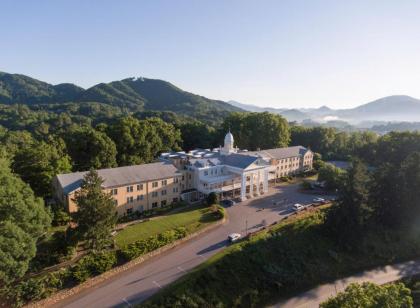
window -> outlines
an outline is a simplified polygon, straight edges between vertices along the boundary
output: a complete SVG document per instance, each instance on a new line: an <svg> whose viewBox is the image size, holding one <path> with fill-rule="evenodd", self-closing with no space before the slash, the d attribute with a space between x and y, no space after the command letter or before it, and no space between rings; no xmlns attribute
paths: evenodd
<svg viewBox="0 0 420 308"><path fill-rule="evenodd" d="M162 190L161 193L162 196L167 194L167 191L166 190Z"/></svg>
<svg viewBox="0 0 420 308"><path fill-rule="evenodd" d="M191 181L192 176L191 178L191 174L188 175L188 176Z"/></svg>
<svg viewBox="0 0 420 308"><path fill-rule="evenodd" d="M178 183L179 182L179 178L174 178L174 183Z"/></svg>
<svg viewBox="0 0 420 308"><path fill-rule="evenodd" d="M182 177L182 181L184 181L184 174Z"/></svg>
<svg viewBox="0 0 420 308"><path fill-rule="evenodd" d="M204 176L208 176L208 171L206 171L208 170L204 171Z"/></svg>
<svg viewBox="0 0 420 308"><path fill-rule="evenodd" d="M138 184L137 187L137 191L143 190L143 184Z"/></svg>
<svg viewBox="0 0 420 308"><path fill-rule="evenodd" d="M173 193L178 193L178 187L174 187L173 189Z"/></svg>
<svg viewBox="0 0 420 308"><path fill-rule="evenodd" d="M157 197L158 196L158 192L152 192L152 197Z"/></svg>
<svg viewBox="0 0 420 308"><path fill-rule="evenodd" d="M118 190L119 189L115 188L111 190L111 194L113 195L117 195L118 194Z"/></svg>
<svg viewBox="0 0 420 308"><path fill-rule="evenodd" d="M166 200L162 200L161 203L162 208L164 206L166 206L167 202Z"/></svg>
<svg viewBox="0 0 420 308"><path fill-rule="evenodd" d="M178 202L178 198L173 198L173 203L174 203Z"/></svg>
<svg viewBox="0 0 420 308"><path fill-rule="evenodd" d="M137 195L137 201L140 201L144 199L144 196L142 195Z"/></svg>
<svg viewBox="0 0 420 308"><path fill-rule="evenodd" d="M133 192L133 186L127 186L127 192Z"/></svg>
<svg viewBox="0 0 420 308"><path fill-rule="evenodd" d="M162 180L161 182L162 186L166 186L167 184L167 180Z"/></svg>
<svg viewBox="0 0 420 308"><path fill-rule="evenodd" d="M152 204L152 208L156 208L158 205L158 203L157 202L153 202Z"/></svg>
<svg viewBox="0 0 420 308"><path fill-rule="evenodd" d="M135 200L134 199L131 195L131 197L127 197L127 203L131 203Z"/></svg>
<svg viewBox="0 0 420 308"><path fill-rule="evenodd" d="M158 182L153 182L152 185L153 189L154 188L158 187Z"/></svg>
<svg viewBox="0 0 420 308"><path fill-rule="evenodd" d="M144 210L144 209L143 205L142 205L138 207L138 211L143 212Z"/></svg>
<svg viewBox="0 0 420 308"><path fill-rule="evenodd" d="M114 202L115 206L118 206L118 200L114 199Z"/></svg>

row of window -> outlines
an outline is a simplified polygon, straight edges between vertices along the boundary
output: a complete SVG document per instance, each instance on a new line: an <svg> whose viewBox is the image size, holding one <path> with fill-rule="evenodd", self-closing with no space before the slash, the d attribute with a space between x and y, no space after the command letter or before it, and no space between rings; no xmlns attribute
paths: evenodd
<svg viewBox="0 0 420 308"><path fill-rule="evenodd" d="M162 200L160 203L161 207L163 207L167 205L167 200ZM133 208L129 208L125 210L127 214L131 214L133 212ZM157 208L158 206L158 202L153 202L152 204L152 208ZM173 198L172 203L178 202L178 198ZM139 210L141 213L144 209L143 206L140 206Z"/></svg>
<svg viewBox="0 0 420 308"><path fill-rule="evenodd" d="M134 197L132 196L128 197L127 198L127 203L131 203L134 202ZM136 200L139 201L144 200L144 195L137 195L137 196ZM156 197L158 196L158 192L156 190L154 193L153 191L151 197ZM179 191L178 187L174 187L173 189L173 193L178 193ZM162 190L161 193L162 197L163 196L167 194L167 190Z"/></svg>
<svg viewBox="0 0 420 308"><path fill-rule="evenodd" d="M126 189L127 193L130 193L134 191L134 185L130 185L132 186L127 186ZM144 189L144 185L142 184L137 184L136 187L137 191L141 191ZM114 188L110 190L112 195L117 195L118 193L118 188ZM154 181L153 183L152 181L152 187L155 188L159 186L159 185L158 181ZM162 180L161 182L161 186L166 186L167 184L167 180ZM174 183L179 183L179 178L174 178Z"/></svg>

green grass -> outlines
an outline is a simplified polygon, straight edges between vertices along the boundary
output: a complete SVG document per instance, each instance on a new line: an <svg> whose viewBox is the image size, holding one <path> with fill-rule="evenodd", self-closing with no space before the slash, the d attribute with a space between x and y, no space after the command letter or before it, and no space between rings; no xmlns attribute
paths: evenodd
<svg viewBox="0 0 420 308"><path fill-rule="evenodd" d="M185 227L188 233L194 232L204 227L217 220L217 218L211 212L210 207L192 207L186 208L179 212L165 216L153 219L149 221L132 225L127 227L116 235L116 242L119 247L124 247L135 241L148 238L152 236L177 227Z"/></svg>
<svg viewBox="0 0 420 308"><path fill-rule="evenodd" d="M242 241L217 254L191 272L150 299L144 306L161 307L260 307L277 301L326 282L353 274L365 269L409 259L420 255L420 232L404 231L399 232L388 230L371 231L364 240L360 242L360 247L351 251L339 249L323 232L322 228L326 207L321 207L320 211L303 213L297 217L289 219L247 241Z"/></svg>

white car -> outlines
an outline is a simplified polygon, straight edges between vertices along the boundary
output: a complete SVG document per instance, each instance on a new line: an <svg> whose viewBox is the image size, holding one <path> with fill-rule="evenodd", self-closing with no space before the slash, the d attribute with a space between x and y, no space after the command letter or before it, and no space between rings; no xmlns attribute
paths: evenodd
<svg viewBox="0 0 420 308"><path fill-rule="evenodd" d="M237 233L233 233L229 235L228 238L228 239L230 242L234 242L240 239L241 238L241 234Z"/></svg>
<svg viewBox="0 0 420 308"><path fill-rule="evenodd" d="M296 213L297 212L301 211L305 209L305 206L301 204L297 203L293 205L293 209Z"/></svg>
<svg viewBox="0 0 420 308"><path fill-rule="evenodd" d="M324 198L316 197L318 198L314 198L313 201L313 202L318 203L324 203L325 201L325 199Z"/></svg>

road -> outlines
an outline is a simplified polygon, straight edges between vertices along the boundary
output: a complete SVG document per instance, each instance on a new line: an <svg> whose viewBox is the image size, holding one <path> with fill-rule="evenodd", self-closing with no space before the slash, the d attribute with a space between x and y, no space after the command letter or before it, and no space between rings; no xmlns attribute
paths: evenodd
<svg viewBox="0 0 420 308"><path fill-rule="evenodd" d="M329 297L334 296L339 292L344 290L350 283L359 282L372 282L378 284L383 284L398 280L404 277L415 275L420 273L420 260L415 261L410 261L394 265L390 265L363 272L353 276L337 280L332 283L322 285L310 290L290 299L281 302L271 307L286 308L318 308L320 303L328 299Z"/></svg>
<svg viewBox="0 0 420 308"><path fill-rule="evenodd" d="M245 235L246 231L254 231L262 226L263 219L268 225L279 220L291 213L290 207L295 203L310 203L315 196L298 192L298 184L292 185L271 187L268 193L263 196L245 201L228 208L228 222L202 235L147 261L128 271L122 273L95 287L81 292L58 303L53 307L66 307L70 308L89 307L130 307L145 300L165 286L176 280L211 256L228 246L227 235L234 232ZM274 201L282 201L274 205Z"/></svg>

